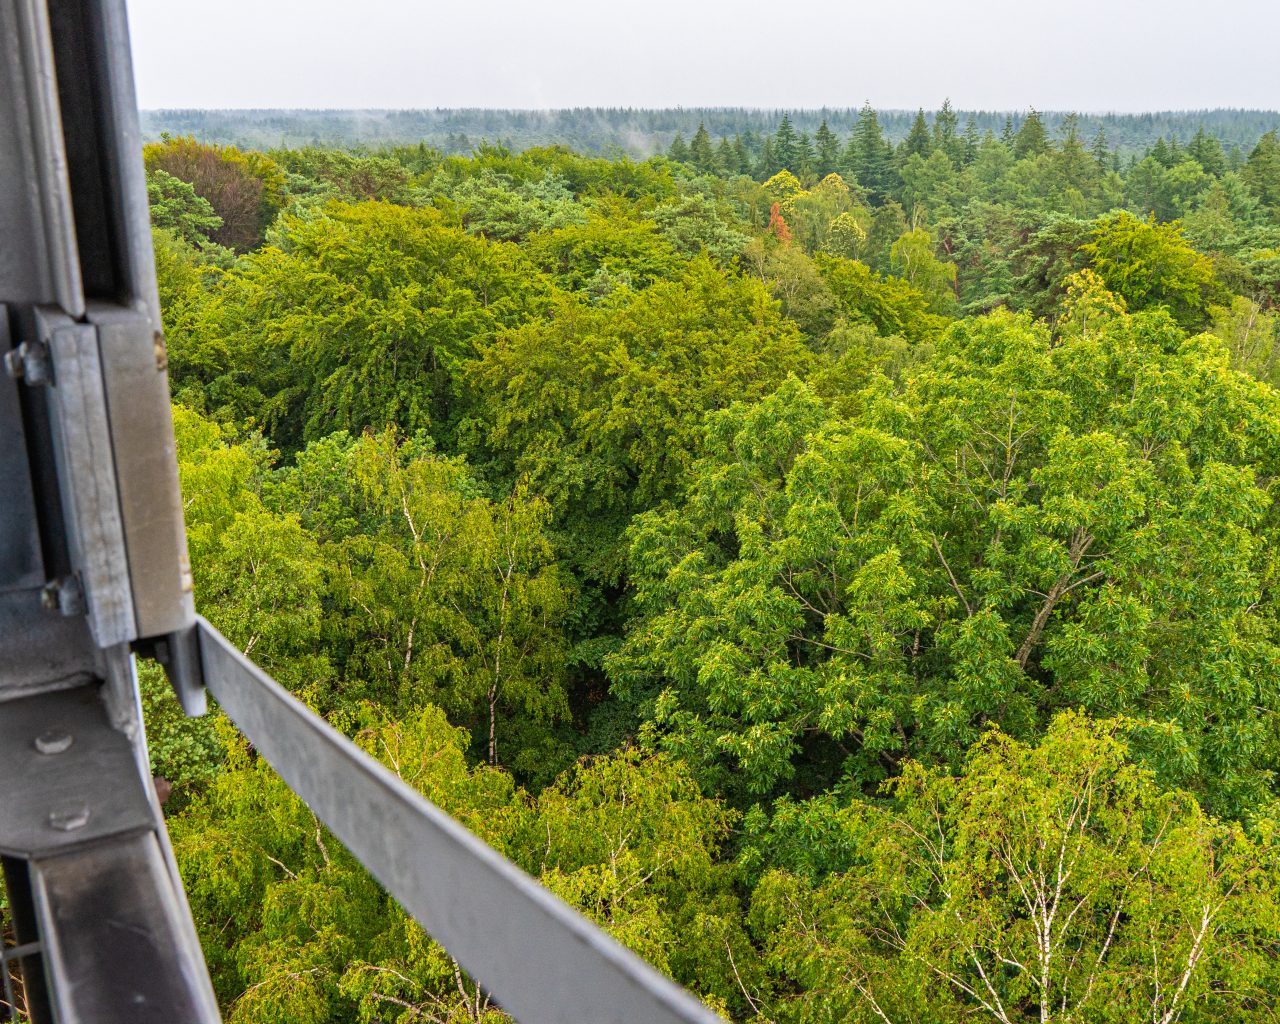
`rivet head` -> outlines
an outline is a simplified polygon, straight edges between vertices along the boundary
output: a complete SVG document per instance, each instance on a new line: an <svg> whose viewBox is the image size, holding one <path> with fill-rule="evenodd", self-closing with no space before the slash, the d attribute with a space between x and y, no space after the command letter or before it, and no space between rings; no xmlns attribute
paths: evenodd
<svg viewBox="0 0 1280 1024"><path fill-rule="evenodd" d="M46 755L53 755L62 753L69 749L73 743L73 735L57 729L52 729L38 736L34 742L35 748L39 753Z"/></svg>
<svg viewBox="0 0 1280 1024"><path fill-rule="evenodd" d="M64 808L51 812L48 819L51 827L59 831L70 832L83 828L88 822L90 815L88 805L81 805Z"/></svg>

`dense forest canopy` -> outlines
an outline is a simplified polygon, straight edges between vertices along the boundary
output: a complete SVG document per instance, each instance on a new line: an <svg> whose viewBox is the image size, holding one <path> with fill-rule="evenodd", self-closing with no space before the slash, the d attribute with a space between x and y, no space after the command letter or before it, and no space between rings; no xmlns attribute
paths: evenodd
<svg viewBox="0 0 1280 1024"><path fill-rule="evenodd" d="M213 112L172 117L145 151L195 587L203 613L294 692L478 834L731 1020L759 1022L1266 1022L1280 1013L1280 213L1280 146L1273 114L972 117L945 107L931 116L848 112L776 116L727 110L557 114L605 150L622 124L640 123L665 151L640 161L524 144L519 113L501 113L484 135L514 140L452 155L427 142L479 115L406 114L397 146L245 150L218 140L230 120ZM183 720L157 671L143 670L153 768L173 785L169 822L219 997L231 1022L499 1022L503 1013L373 882L218 715ZM285 139L324 116L243 117Z"/></svg>
<svg viewBox="0 0 1280 1024"><path fill-rule="evenodd" d="M143 137L155 141L163 134L195 136L206 142L256 147L320 145L334 147L372 146L424 142L447 153L465 154L485 140L515 149L562 144L582 153L623 153L639 160L667 149L678 133L689 140L701 123L714 138L770 134L785 111L738 108L689 107L676 109L582 108L551 110L453 109L382 110L188 110L174 109L142 111ZM1100 128L1124 156L1144 151L1160 137L1188 142L1200 128L1230 148L1237 147L1247 152L1262 134L1280 126L1280 114L1272 110L1219 109L1189 112L1077 114L1080 130L1092 138ZM858 109L824 108L786 111L796 130L814 136L824 121L836 132L856 122ZM1017 130L1030 111L958 110L962 126L972 119L978 132L1000 134L1009 120ZM916 111L877 110L886 137L897 144L909 135ZM1070 113L1046 110L1039 115L1049 131L1056 133Z"/></svg>

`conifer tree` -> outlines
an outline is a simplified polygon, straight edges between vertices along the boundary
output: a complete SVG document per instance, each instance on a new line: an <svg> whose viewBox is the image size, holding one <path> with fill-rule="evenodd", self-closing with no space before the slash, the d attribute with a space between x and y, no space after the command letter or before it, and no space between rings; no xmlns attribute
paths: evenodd
<svg viewBox="0 0 1280 1024"><path fill-rule="evenodd" d="M845 152L845 168L850 177L866 189L873 199L883 199L890 187L892 176L892 146L884 139L876 112L869 103L865 103L855 124Z"/></svg>
<svg viewBox="0 0 1280 1024"><path fill-rule="evenodd" d="M1199 163L1206 172L1220 178L1226 170L1226 158L1220 142L1217 138L1206 133L1203 127L1199 127L1187 149L1188 154Z"/></svg>
<svg viewBox="0 0 1280 1024"><path fill-rule="evenodd" d="M795 172L802 177L813 173L816 160L816 155L813 143L807 133L800 133L797 140L796 151L796 163Z"/></svg>
<svg viewBox="0 0 1280 1024"><path fill-rule="evenodd" d="M701 174L714 174L717 169L716 156L704 123L700 123L698 128L689 147L689 161Z"/></svg>
<svg viewBox="0 0 1280 1024"><path fill-rule="evenodd" d="M1091 154L1100 170L1105 171L1109 170L1111 165L1111 151L1104 128L1100 125L1091 146Z"/></svg>
<svg viewBox="0 0 1280 1024"><path fill-rule="evenodd" d="M933 128L934 148L943 150L958 167L964 160L964 144L958 132L959 120L947 98L934 118Z"/></svg>
<svg viewBox="0 0 1280 1024"><path fill-rule="evenodd" d="M930 155L934 147L933 139L922 108L920 108L912 124L911 128L902 148L903 159L912 155L918 155L925 159Z"/></svg>
<svg viewBox="0 0 1280 1024"><path fill-rule="evenodd" d="M824 118L815 134L815 159L814 170L820 179L838 170L839 158L839 143L835 135L828 126L827 122Z"/></svg>
<svg viewBox="0 0 1280 1024"><path fill-rule="evenodd" d="M773 156L780 169L797 170L799 161L799 141L788 113L784 112L780 125L773 139Z"/></svg>
<svg viewBox="0 0 1280 1024"><path fill-rule="evenodd" d="M971 116L967 122L963 137L963 161L966 165L973 162L976 157L980 142L976 119Z"/></svg>
<svg viewBox="0 0 1280 1024"><path fill-rule="evenodd" d="M668 156L671 160L683 163L688 162L690 158L689 148L683 137L682 133L677 132L668 149Z"/></svg>
<svg viewBox="0 0 1280 1024"><path fill-rule="evenodd" d="M1277 131L1273 129L1262 136L1250 154L1242 172L1246 184L1260 201L1274 210L1280 212L1280 139L1277 135Z"/></svg>
<svg viewBox="0 0 1280 1024"><path fill-rule="evenodd" d="M767 180L779 171L782 167L777 155L775 141L773 136L766 136L763 141L755 169L755 177L761 181Z"/></svg>
<svg viewBox="0 0 1280 1024"><path fill-rule="evenodd" d="M1050 145L1044 125L1039 113L1033 107L1017 133L1014 143L1014 155L1019 159L1036 156L1047 151Z"/></svg>
<svg viewBox="0 0 1280 1024"><path fill-rule="evenodd" d="M1008 115L1001 133L1000 140L1004 146L1012 151L1015 139L1014 121L1012 115Z"/></svg>
<svg viewBox="0 0 1280 1024"><path fill-rule="evenodd" d="M727 137L722 136L716 150L716 159L719 172L732 176L741 173L734 147Z"/></svg>

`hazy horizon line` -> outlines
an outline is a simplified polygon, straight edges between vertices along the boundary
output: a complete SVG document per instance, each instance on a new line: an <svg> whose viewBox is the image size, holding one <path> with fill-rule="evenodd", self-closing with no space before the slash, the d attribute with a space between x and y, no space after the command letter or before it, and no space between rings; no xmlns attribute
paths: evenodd
<svg viewBox="0 0 1280 1024"><path fill-rule="evenodd" d="M866 106L826 106L678 105L674 106L612 105L601 104L552 107L486 106L326 107L271 106L195 106L139 107L140 112L149 114L194 111L220 113L408 113L420 111L453 112L479 112L498 111L529 114L548 114L585 111L657 111L664 112L697 111L766 113L792 113L857 112ZM1125 109L1043 108L1029 107L952 107L955 114L1029 114L1032 110L1043 115L1126 116L1221 113L1280 114L1280 108L1233 106ZM932 114L942 107L873 107L876 113L911 114L921 111Z"/></svg>

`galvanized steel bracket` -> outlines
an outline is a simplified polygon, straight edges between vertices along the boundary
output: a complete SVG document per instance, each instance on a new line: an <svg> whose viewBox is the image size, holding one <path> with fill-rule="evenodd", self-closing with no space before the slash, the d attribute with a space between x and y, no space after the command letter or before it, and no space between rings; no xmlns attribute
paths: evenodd
<svg viewBox="0 0 1280 1024"><path fill-rule="evenodd" d="M129 739L111 726L96 683L4 701L0 706L0 777L9 781L4 799L0 801L0 853L31 859L112 836L154 830L158 825Z"/></svg>

